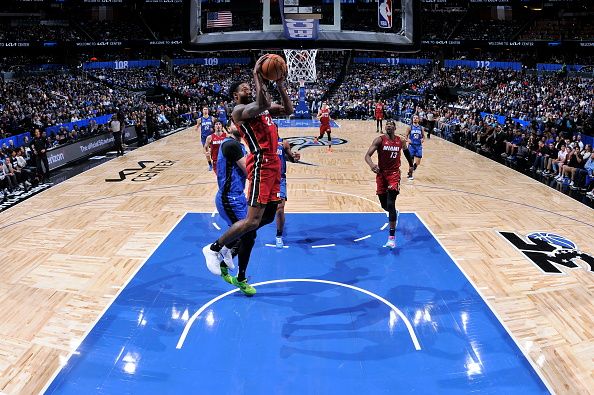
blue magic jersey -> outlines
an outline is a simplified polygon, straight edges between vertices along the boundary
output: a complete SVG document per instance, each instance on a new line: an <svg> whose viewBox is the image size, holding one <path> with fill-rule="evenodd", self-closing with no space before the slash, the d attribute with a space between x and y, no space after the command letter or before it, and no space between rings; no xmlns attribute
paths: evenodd
<svg viewBox="0 0 594 395"><path fill-rule="evenodd" d="M286 176L286 157L285 152L283 146L283 140L279 136L278 141L277 154L279 157L281 164L281 177L285 178Z"/></svg>
<svg viewBox="0 0 594 395"><path fill-rule="evenodd" d="M225 106L220 105L220 106L217 107L217 116L218 118L224 126L227 124L227 114Z"/></svg>
<svg viewBox="0 0 594 395"><path fill-rule="evenodd" d="M409 137L412 145L421 145L423 136L422 127L419 125L413 125L415 124L411 125L411 131Z"/></svg>
<svg viewBox="0 0 594 395"><path fill-rule="evenodd" d="M237 141L231 138L226 138L221 145L219 151L217 161L217 180L219 188L219 192L217 193L227 196L236 196L241 195L244 193L246 181L246 176L236 163L236 161L226 158L224 154L223 146L231 141ZM244 156L246 155L246 150L242 143L236 143L240 145Z"/></svg>
<svg viewBox="0 0 594 395"><path fill-rule="evenodd" d="M201 130L201 137L207 138L211 133L212 135L212 131L214 124L212 115L207 117L201 117L201 126L200 124Z"/></svg>

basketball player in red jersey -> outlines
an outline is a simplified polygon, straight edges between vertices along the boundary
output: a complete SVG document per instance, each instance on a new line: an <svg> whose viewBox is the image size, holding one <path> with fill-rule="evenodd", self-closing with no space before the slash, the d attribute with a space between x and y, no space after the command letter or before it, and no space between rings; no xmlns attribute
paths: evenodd
<svg viewBox="0 0 594 395"><path fill-rule="evenodd" d="M320 120L319 135L315 140L316 143L323 138L325 132L327 134L328 146L328 152L332 152L331 126L330 123L332 120L330 116L330 110L326 102L324 102L320 108L316 117Z"/></svg>
<svg viewBox="0 0 594 395"><path fill-rule="evenodd" d="M256 63L253 70L255 89L255 102L252 98L250 84L246 82L236 82L231 85L229 92L235 103L231 118L251 151L246 161L249 183L247 200L248 208L246 218L236 222L213 243L202 248L207 267L214 275L221 275L220 263L232 259L230 249L239 238L239 255L249 257L238 262L239 273L232 283L240 288L245 295L253 295L256 291L246 280L246 271L251 251L255 242L256 230L260 227L274 221L277 206L280 201L280 181L281 175L280 160L277 154L278 140L278 128L273 122L272 116L286 116L293 113L293 106L286 89L285 75L275 83L283 104L272 103L271 98L263 79L261 67L267 55L263 55Z"/></svg>
<svg viewBox="0 0 594 395"><path fill-rule="evenodd" d="M216 178L217 173L217 169L216 165L218 154L219 148L222 143L227 137L227 135L223 129L223 125L222 122L217 120L214 125L214 132L207 137L205 144L205 151L207 155L212 161L213 170Z"/></svg>
<svg viewBox="0 0 594 395"><path fill-rule="evenodd" d="M399 193L400 177L401 154L404 153L409 165L409 175L412 174L413 163L405 140L399 136L395 135L396 126L394 121L390 120L386 122L386 134L376 137L365 155L365 161L376 175L377 193L380 202L383 209L388 212L389 218L389 237L384 247L396 248L395 233L397 218L397 211L395 205L396 198ZM371 157L376 150L378 155L378 162L377 166L372 160Z"/></svg>
<svg viewBox="0 0 594 395"><path fill-rule="evenodd" d="M384 109L384 105L380 98L377 103L375 105L374 115L376 120L376 133L380 133L382 131L383 127Z"/></svg>

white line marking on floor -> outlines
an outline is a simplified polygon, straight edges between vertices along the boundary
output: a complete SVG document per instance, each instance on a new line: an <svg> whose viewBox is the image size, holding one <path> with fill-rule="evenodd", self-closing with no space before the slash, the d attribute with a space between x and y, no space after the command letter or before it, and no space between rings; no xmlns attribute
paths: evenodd
<svg viewBox="0 0 594 395"><path fill-rule="evenodd" d="M272 244L265 244L265 246L270 247L278 248L275 246L277 245ZM287 245L283 246L283 248L289 248L289 246L285 246Z"/></svg>
<svg viewBox="0 0 594 395"><path fill-rule="evenodd" d="M328 245L323 245L311 246L311 248L322 248L333 247L336 245L334 244L326 244Z"/></svg>
<svg viewBox="0 0 594 395"><path fill-rule="evenodd" d="M327 284L339 286L355 290L368 295L376 299L385 304L400 317L407 328L413 344L417 351L421 350L421 346L410 322L403 312L390 302L382 297L370 291L348 284L333 281L316 279L281 279L279 280L273 280L252 284L253 287L277 283L302 282L306 282ZM181 349L192 325L198 318L200 314L217 301L227 296L239 291L239 289L237 288L220 295L212 299L201 307L195 312L186 324L178 342L176 346L177 349Z"/></svg>

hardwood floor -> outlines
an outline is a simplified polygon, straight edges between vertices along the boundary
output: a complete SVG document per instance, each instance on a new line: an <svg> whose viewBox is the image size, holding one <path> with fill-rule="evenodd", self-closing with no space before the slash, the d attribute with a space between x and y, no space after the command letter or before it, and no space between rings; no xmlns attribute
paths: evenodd
<svg viewBox="0 0 594 395"><path fill-rule="evenodd" d="M196 130L189 129L144 147L85 172L0 213L0 392L30 394L40 392L79 344L117 294L186 212L213 212L216 185L213 173L208 172ZM594 394L594 272L582 261L577 269L563 269L563 274L545 274L500 235L499 231L514 232L522 236L536 230L562 234L594 257L594 211L545 185L472 152L438 138L426 142L424 157L413 181L403 180L397 207L402 211L414 211L425 222L471 280L551 387L559 394ZM365 164L363 156L376 134L372 121L343 121L333 134L347 140L346 144L336 145L332 154L319 147L308 147L300 151L303 160L316 166L288 164L289 212L371 212L380 210L375 193L374 175ZM281 136L312 136L318 133L313 129L281 129ZM106 182L125 169L131 169L122 182ZM138 161L153 161L140 170Z"/></svg>

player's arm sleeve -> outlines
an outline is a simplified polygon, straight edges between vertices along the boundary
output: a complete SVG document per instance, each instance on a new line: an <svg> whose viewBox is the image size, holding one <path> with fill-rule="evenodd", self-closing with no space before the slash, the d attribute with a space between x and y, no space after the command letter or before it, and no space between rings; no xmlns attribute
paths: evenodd
<svg viewBox="0 0 594 395"><path fill-rule="evenodd" d="M241 147L240 143L236 141L229 141L221 145L221 149L224 156L228 159L233 162L237 162L239 160L244 157Z"/></svg>

